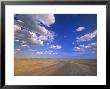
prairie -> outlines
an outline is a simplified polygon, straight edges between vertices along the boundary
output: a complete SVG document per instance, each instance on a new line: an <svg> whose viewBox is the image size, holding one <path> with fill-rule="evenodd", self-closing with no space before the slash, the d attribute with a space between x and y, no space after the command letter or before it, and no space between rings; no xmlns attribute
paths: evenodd
<svg viewBox="0 0 110 89"><path fill-rule="evenodd" d="M96 76L97 74L97 61L95 60L83 60L81 59L82 60L74 59L53 59L49 58L45 59L41 58L31 58L33 59L29 58L31 59L27 58L15 58L14 61L14 75L17 76Z"/></svg>

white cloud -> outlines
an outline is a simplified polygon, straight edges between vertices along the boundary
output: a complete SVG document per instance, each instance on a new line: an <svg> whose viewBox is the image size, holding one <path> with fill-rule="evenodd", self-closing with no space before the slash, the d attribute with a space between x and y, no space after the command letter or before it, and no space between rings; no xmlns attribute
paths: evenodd
<svg viewBox="0 0 110 89"><path fill-rule="evenodd" d="M78 31L82 31L87 28L84 27L79 27L75 30Z"/></svg>
<svg viewBox="0 0 110 89"><path fill-rule="evenodd" d="M80 47L84 47L84 45L80 45Z"/></svg>
<svg viewBox="0 0 110 89"><path fill-rule="evenodd" d="M24 23L19 22L15 20L15 25L21 26L22 27L33 32L41 34L46 34L47 33L47 29L45 27L41 26L28 18L26 18L30 21L24 20ZM23 19L22 17L21 19ZM33 18L33 20L34 20L34 19Z"/></svg>
<svg viewBox="0 0 110 89"><path fill-rule="evenodd" d="M97 43L92 43L88 45L94 46L97 46Z"/></svg>
<svg viewBox="0 0 110 89"><path fill-rule="evenodd" d="M16 51L20 51L22 49L15 49Z"/></svg>
<svg viewBox="0 0 110 89"><path fill-rule="evenodd" d="M27 50L31 52L36 52L36 50L30 49Z"/></svg>
<svg viewBox="0 0 110 89"><path fill-rule="evenodd" d="M83 48L87 49L91 49L93 47L88 45Z"/></svg>
<svg viewBox="0 0 110 89"><path fill-rule="evenodd" d="M14 32L18 31L16 30L21 30L21 27L18 25L14 25Z"/></svg>
<svg viewBox="0 0 110 89"><path fill-rule="evenodd" d="M29 29L30 30L37 33L37 32L41 34L46 34L47 33L47 29L43 26L40 25L43 24L46 26L49 26L54 23L55 23L55 18L53 14L21 14L19 15L18 16L20 21L23 21L21 22L17 21L19 20L15 20L15 24L16 24ZM23 22L25 23L22 23Z"/></svg>
<svg viewBox="0 0 110 89"><path fill-rule="evenodd" d="M43 54L43 52L41 51L37 51L36 54Z"/></svg>
<svg viewBox="0 0 110 89"><path fill-rule="evenodd" d="M30 35L29 31L25 30L26 29L22 30L21 31L21 27L17 26L16 24L15 26L16 28L14 28L14 35L15 39L20 40L27 40L31 37L31 33ZM19 27L19 30L18 28Z"/></svg>
<svg viewBox="0 0 110 89"><path fill-rule="evenodd" d="M81 51L81 48L79 47L75 47L71 50L76 51Z"/></svg>
<svg viewBox="0 0 110 89"><path fill-rule="evenodd" d="M63 47L60 45L52 45L48 48L55 49L61 49Z"/></svg>
<svg viewBox="0 0 110 89"><path fill-rule="evenodd" d="M44 40L53 41L54 40L55 34L53 31L48 31L47 34L39 36L40 41L41 40L43 40L46 41Z"/></svg>
<svg viewBox="0 0 110 89"><path fill-rule="evenodd" d="M47 38L47 40L53 41L55 36L55 33L52 31L48 31L46 35L45 35Z"/></svg>
<svg viewBox="0 0 110 89"><path fill-rule="evenodd" d="M82 49L79 47L73 47L78 51Z"/></svg>
<svg viewBox="0 0 110 89"><path fill-rule="evenodd" d="M84 45L79 45L79 47L75 47L74 46L73 51L88 51L89 50L96 51L97 47L97 44L95 43L90 43L92 44Z"/></svg>
<svg viewBox="0 0 110 89"><path fill-rule="evenodd" d="M27 41L21 41L21 44L23 44L27 43Z"/></svg>
<svg viewBox="0 0 110 89"><path fill-rule="evenodd" d="M55 18L53 14L18 14L20 15L16 15L18 16L18 20L14 20L14 32L15 40L20 40L19 41L19 43L23 44L27 44L27 45L31 44L32 45L37 45L35 46L39 45L43 45L44 41L53 41L55 34L53 31L49 31L49 30L45 28L45 26L50 27L50 25L55 23ZM36 34L37 32L39 35L38 37ZM16 42L18 41L14 41Z"/></svg>
<svg viewBox="0 0 110 89"><path fill-rule="evenodd" d="M47 34L47 29L44 27L39 25L35 27L40 30L34 32L38 33L37 32L43 35Z"/></svg>
<svg viewBox="0 0 110 89"><path fill-rule="evenodd" d="M33 38L32 36L31 40L33 45L43 45L43 41L36 39L38 38Z"/></svg>
<svg viewBox="0 0 110 89"><path fill-rule="evenodd" d="M24 23L24 22L20 20L16 20L19 22Z"/></svg>
<svg viewBox="0 0 110 89"><path fill-rule="evenodd" d="M58 54L57 52L53 52L52 50L46 50L42 51L36 51L36 54L42 55L47 54L51 55Z"/></svg>
<svg viewBox="0 0 110 89"><path fill-rule="evenodd" d="M23 47L30 48L30 46L26 44L24 44L20 46Z"/></svg>
<svg viewBox="0 0 110 89"><path fill-rule="evenodd" d="M50 25L55 23L55 18L53 14L45 14L41 15L43 14L38 14L37 16L36 14L36 19L43 23L45 25L49 27Z"/></svg>
<svg viewBox="0 0 110 89"><path fill-rule="evenodd" d="M53 41L54 39L55 33L51 31L48 31L47 34L43 35L41 35L38 37L36 38L42 41Z"/></svg>
<svg viewBox="0 0 110 89"><path fill-rule="evenodd" d="M47 37L43 35L42 35L38 37L40 38L38 39L43 40L47 40Z"/></svg>
<svg viewBox="0 0 110 89"><path fill-rule="evenodd" d="M19 40L14 40L17 42L19 42Z"/></svg>
<svg viewBox="0 0 110 89"><path fill-rule="evenodd" d="M88 41L95 37L96 37L97 33L96 29L95 31L94 31L91 33L86 34L80 37L75 38L78 39L75 41L79 42L84 41Z"/></svg>

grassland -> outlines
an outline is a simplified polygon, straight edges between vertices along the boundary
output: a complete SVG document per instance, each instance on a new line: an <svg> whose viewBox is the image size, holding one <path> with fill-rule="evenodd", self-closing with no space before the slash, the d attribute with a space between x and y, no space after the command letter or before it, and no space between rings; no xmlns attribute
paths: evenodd
<svg viewBox="0 0 110 89"><path fill-rule="evenodd" d="M38 58L36 59L32 58L34 59L19 58L15 58L14 61L14 75L17 76L28 76L28 75L30 76L45 75L43 76L48 75L60 75L64 76L69 75L94 75L98 74L96 73L97 71L97 61L95 60L77 60L73 59L75 60L67 59L69 60L57 59L42 59ZM85 72L88 71L87 73ZM82 73L79 73L80 72Z"/></svg>

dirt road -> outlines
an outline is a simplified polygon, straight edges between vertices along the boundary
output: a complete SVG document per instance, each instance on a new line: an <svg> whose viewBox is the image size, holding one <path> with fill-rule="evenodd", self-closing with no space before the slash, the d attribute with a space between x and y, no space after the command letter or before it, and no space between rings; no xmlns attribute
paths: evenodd
<svg viewBox="0 0 110 89"><path fill-rule="evenodd" d="M58 63L44 67L45 68L38 68L31 71L27 73L24 73L18 75L25 76L96 76L97 74L97 68L98 67L89 65L78 63L72 63L64 62L60 62Z"/></svg>

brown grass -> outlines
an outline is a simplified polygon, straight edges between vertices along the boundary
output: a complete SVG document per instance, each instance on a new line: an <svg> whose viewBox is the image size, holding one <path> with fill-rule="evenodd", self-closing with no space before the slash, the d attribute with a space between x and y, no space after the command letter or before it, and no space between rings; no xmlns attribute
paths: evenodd
<svg viewBox="0 0 110 89"><path fill-rule="evenodd" d="M23 59L19 58L21 59L15 59L14 62L14 70L15 76L17 74L24 73L34 70L34 69L43 67L48 66L53 64L58 63L58 60L46 60L42 59L44 60L38 59L27 59L21 58Z"/></svg>
<svg viewBox="0 0 110 89"><path fill-rule="evenodd" d="M19 58L15 58L14 63L14 75L18 75L23 73L27 73L38 68L43 68L47 66L55 64L61 62L77 63L84 64L92 66L96 66L97 64L96 60L66 60L52 59L40 59L36 58L38 59L33 59Z"/></svg>

